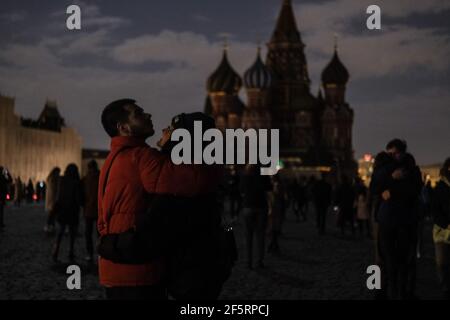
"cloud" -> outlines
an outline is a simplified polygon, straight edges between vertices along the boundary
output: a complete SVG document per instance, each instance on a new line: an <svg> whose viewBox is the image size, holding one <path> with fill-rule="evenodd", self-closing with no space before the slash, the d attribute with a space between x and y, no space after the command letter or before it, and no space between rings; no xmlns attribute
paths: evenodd
<svg viewBox="0 0 450 320"><path fill-rule="evenodd" d="M47 97L58 100L61 113L68 123L81 132L85 146L107 148L108 138L102 131L99 121L99 116L103 107L112 100L124 97L133 97L153 115L157 132L168 124L173 116L182 112L202 111L206 92L206 79L220 63L222 47L221 42L209 41L205 36L189 32L177 32L166 30L154 35L144 35L131 39L127 39L115 46L107 41L111 36L111 30L87 33L75 41L69 42L71 36L45 38L37 44L17 45L10 44L0 50L0 60L9 64L0 67L0 87L3 92L17 96L17 113L29 117L37 117ZM234 67L241 73L252 64L256 50L255 45L242 42L234 42L230 44L229 57ZM113 53L110 66L97 66L93 64L81 67L72 65L67 54L84 51L92 46L103 50L97 51L92 49L88 52L98 57L106 57L103 48ZM145 71L136 66L155 62L168 62L170 66L162 70L154 71Z"/></svg>
<svg viewBox="0 0 450 320"><path fill-rule="evenodd" d="M157 132L168 124L172 116L179 113L202 110L206 91L206 79L220 63L224 40L189 31L179 32L167 30L125 38L117 38L115 31L117 26L122 26L126 19L105 19L98 6L90 6L85 14L85 19L94 19L90 27L79 33L65 33L59 36L47 37L36 43L19 44L11 43L0 47L0 69L0 87L2 92L17 96L17 113L37 117L47 97L58 99L62 116L82 134L85 147L107 147L109 138L102 131L99 120L102 108L112 100L125 97L134 98L153 115ZM306 47L310 75L317 80L332 54L334 32L340 32L339 47L340 57L351 73L351 81L366 80L393 74L405 74L416 67L423 67L434 72L448 68L449 44L448 36L437 29L421 28L396 22L384 25L382 32L354 31L351 26L360 15L365 16L363 5L347 5L347 9L339 7L349 1L341 0L295 6L299 23ZM363 98L366 92L358 92L359 97L348 99L355 110L355 147L358 152L375 152L382 148L388 139L398 135L406 138L422 163L441 158L446 151L439 143L449 140L448 125L441 119L449 119L450 96L444 87L426 89L426 82L422 91L412 86L410 95L388 96L379 88L372 88L385 98L375 104ZM234 68L242 75L255 59L257 45L234 38L230 42L229 59ZM412 14L415 9L405 8L408 13L398 11L393 4L387 13L398 18ZM421 12L435 13L437 9L437 1L431 1L434 5L418 3ZM77 54L90 54L89 59L84 59L81 68L77 62ZM430 127L439 137L430 143ZM163 68L152 69L146 67L161 64ZM95 61L102 60L101 66L91 61Z"/></svg>
<svg viewBox="0 0 450 320"><path fill-rule="evenodd" d="M193 16L192 14L192 19L195 21L204 23L211 22L212 20L206 16L201 14L194 14Z"/></svg>
<svg viewBox="0 0 450 320"><path fill-rule="evenodd" d="M27 15L27 13L22 11L18 12L14 12L6 13L0 15L0 21L8 23L14 23L18 22L23 21L26 19Z"/></svg>
<svg viewBox="0 0 450 320"><path fill-rule="evenodd" d="M352 80L364 79L395 74L402 74L420 67L437 72L441 72L450 66L450 36L439 34L437 29L408 27L400 25L385 27L381 34L368 36L360 35L344 35L340 38L338 47L340 58L350 71ZM324 31L305 37L305 41L308 45L307 51L312 59L310 65L313 74L319 74L331 58L333 39L331 32Z"/></svg>
<svg viewBox="0 0 450 320"><path fill-rule="evenodd" d="M75 1L74 4L80 6L81 16L81 25L82 29L85 28L90 28L90 29L98 27L115 29L116 28L124 25L129 24L129 20L121 17L111 16L107 16L102 14L99 6L93 4L89 4L83 1ZM50 16L54 18L57 17L59 18L67 15L66 8L62 9L51 13Z"/></svg>
<svg viewBox="0 0 450 320"><path fill-rule="evenodd" d="M64 34L57 36L43 38L40 44L45 45L52 46L58 54L69 56L84 54L99 55L104 55L106 50L108 50L108 43L113 37L113 32L118 28L130 23L130 20L120 17L103 15L98 5L90 4L80 1L76 1L75 4L80 6L81 14L81 30L76 32L64 32ZM49 15L53 17L66 16L65 8L64 10L56 11ZM55 29L60 29L56 25L51 23ZM57 25L60 26L60 21Z"/></svg>
<svg viewBox="0 0 450 320"><path fill-rule="evenodd" d="M353 80L403 73L418 67L423 67L437 72L447 69L450 64L448 57L450 53L450 37L439 28L418 28L411 23L407 24L398 22L384 23L384 17L391 17L396 18L407 17L413 14L433 14L440 11L450 9L450 1L433 0L425 2L414 2L405 0L393 1L381 1L379 5L382 13L382 30L368 31L365 23L367 15L365 10L372 1L337 0L320 3L295 5L296 16L305 42L307 55L310 59L310 68L317 81L322 70L331 57L333 48L334 34L338 33L339 52L341 59L350 71Z"/></svg>
<svg viewBox="0 0 450 320"><path fill-rule="evenodd" d="M407 17L416 14L432 14L444 11L450 9L450 2L446 0L432 0L426 1L398 0L394 1L388 0L381 0L375 3L371 0L336 0L332 1L298 4L294 5L296 15L301 29L306 32L312 32L322 29L336 29L341 30L347 26L352 20L359 19L364 22L364 29L367 15L366 10L369 5L376 4L381 8L382 24L383 22L383 17L400 18Z"/></svg>
<svg viewBox="0 0 450 320"><path fill-rule="evenodd" d="M81 54L100 54L104 53L107 49L106 43L110 37L110 31L106 29L101 29L94 32L88 33L76 34L72 37L66 37L66 45L59 52L62 54L72 55Z"/></svg>
<svg viewBox="0 0 450 320"><path fill-rule="evenodd" d="M101 27L116 28L127 24L130 22L126 19L125 19L118 17L106 16L103 16L99 17L89 17L82 20L82 27Z"/></svg>
<svg viewBox="0 0 450 320"><path fill-rule="evenodd" d="M129 64L140 64L148 62L168 62L178 66L187 65L193 68L209 68L211 73L221 60L221 52L223 45L220 41L210 41L203 35L191 32L176 32L168 30L164 30L157 34L144 35L131 39L129 39L114 48L112 54L113 58L119 62ZM256 46L251 43L234 41L230 43L229 55L231 62L237 70L243 71L250 66L256 51ZM240 57L237 59L232 59L235 57Z"/></svg>
<svg viewBox="0 0 450 320"><path fill-rule="evenodd" d="M46 44L40 43L34 46L19 44L12 44L3 48L0 51L0 61L19 67L24 68L36 69L41 71L50 68L59 64L60 59L54 55Z"/></svg>

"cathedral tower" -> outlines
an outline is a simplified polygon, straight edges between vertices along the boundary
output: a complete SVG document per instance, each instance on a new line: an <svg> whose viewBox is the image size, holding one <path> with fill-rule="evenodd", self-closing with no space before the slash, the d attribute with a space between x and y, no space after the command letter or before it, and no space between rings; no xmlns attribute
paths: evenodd
<svg viewBox="0 0 450 320"><path fill-rule="evenodd" d="M275 28L268 46L266 65L275 77L272 92L273 105L272 110L272 127L280 129L280 153L282 157L299 158L316 146L319 136L316 129L318 125L318 116L317 99L310 94L310 82L304 50L305 46L302 41L301 36L298 30L291 2L290 0L284 0Z"/></svg>
<svg viewBox="0 0 450 320"><path fill-rule="evenodd" d="M345 97L346 86L349 79L349 73L339 58L336 44L332 59L322 72L322 85L325 93L325 97L323 101L322 128L322 143L334 156L335 161L339 164L344 171L353 176L354 165L352 143L353 111L348 104Z"/></svg>

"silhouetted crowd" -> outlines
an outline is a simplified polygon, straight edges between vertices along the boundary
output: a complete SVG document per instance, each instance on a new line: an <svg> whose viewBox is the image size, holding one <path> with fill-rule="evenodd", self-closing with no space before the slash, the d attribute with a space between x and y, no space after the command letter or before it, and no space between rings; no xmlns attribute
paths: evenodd
<svg viewBox="0 0 450 320"><path fill-rule="evenodd" d="M5 226L3 216L4 207L7 200L13 201L15 207L20 207L23 199L29 204L37 202L45 201L45 207L48 217L44 228L44 232L49 235L55 235L55 239L52 257L55 262L58 262L58 254L63 237L67 229L70 235L70 240L69 261L75 261L75 255L74 251L76 235L78 234L79 220L79 215L82 207L85 220L85 234L87 255L85 259L89 262L93 262L94 252L94 241L93 237L97 234L96 230L97 210L97 199L99 170L94 159L88 165L88 172L84 178L80 179L78 167L74 164L69 164L65 170L64 175L60 176L60 168L56 167L50 172L45 182L43 181L38 182L34 188L31 178L26 186L21 182L20 176L13 180L9 172L1 167L2 175L0 175L0 224L3 229ZM55 227L57 222L59 228Z"/></svg>

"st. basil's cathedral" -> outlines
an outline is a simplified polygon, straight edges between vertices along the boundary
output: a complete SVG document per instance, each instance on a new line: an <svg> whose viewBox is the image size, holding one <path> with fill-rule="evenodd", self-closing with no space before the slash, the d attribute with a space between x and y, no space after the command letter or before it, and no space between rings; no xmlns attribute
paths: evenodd
<svg viewBox="0 0 450 320"><path fill-rule="evenodd" d="M344 173L353 177L357 171L352 144L352 130L354 113L345 99L346 86L349 79L349 73L339 58L336 46L331 60L321 74L322 85L317 96L312 95L310 91L310 83L303 43L297 25L290 0L284 0L275 29L267 46L268 50L265 63L261 57L259 47L255 63L244 74L243 78L232 68L227 56L227 49L224 50L222 60L217 68L207 80L207 95L205 112L214 117L217 127L221 129L253 128L258 129L280 129L280 159L283 167L298 172L295 174L306 175L322 172ZM239 93L243 84L247 94L247 105L240 100Z"/></svg>

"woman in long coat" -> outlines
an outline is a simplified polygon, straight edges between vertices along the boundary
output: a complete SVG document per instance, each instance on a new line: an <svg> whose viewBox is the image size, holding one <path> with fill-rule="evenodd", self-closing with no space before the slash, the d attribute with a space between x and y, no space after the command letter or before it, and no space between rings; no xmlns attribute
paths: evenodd
<svg viewBox="0 0 450 320"><path fill-rule="evenodd" d="M79 214L82 201L82 190L80 178L77 166L74 164L69 164L66 169L63 177L60 179L55 207L56 220L60 226L60 227L53 250L53 260L57 262L60 245L66 228L67 226L69 228L70 238L70 243L69 260L73 261L75 257L74 252L74 246L79 219Z"/></svg>

